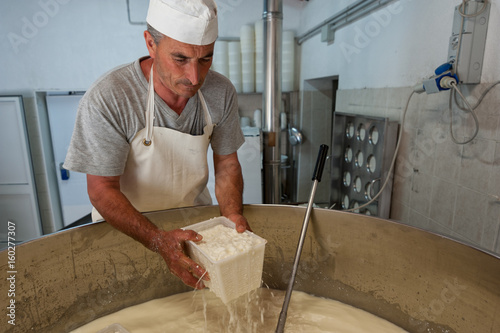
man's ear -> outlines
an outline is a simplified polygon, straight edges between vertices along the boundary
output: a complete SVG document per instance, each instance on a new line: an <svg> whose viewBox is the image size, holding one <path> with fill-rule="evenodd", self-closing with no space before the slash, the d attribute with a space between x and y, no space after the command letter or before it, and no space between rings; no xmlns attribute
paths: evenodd
<svg viewBox="0 0 500 333"><path fill-rule="evenodd" d="M146 44L150 57L154 59L155 58L156 50L157 45L156 44L153 38L150 33L146 30L145 32L144 30L144 36Z"/></svg>

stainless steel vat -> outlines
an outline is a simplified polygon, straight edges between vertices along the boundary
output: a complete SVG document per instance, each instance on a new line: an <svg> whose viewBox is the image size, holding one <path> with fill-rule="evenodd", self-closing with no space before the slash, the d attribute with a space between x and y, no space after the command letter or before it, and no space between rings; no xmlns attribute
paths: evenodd
<svg viewBox="0 0 500 333"><path fill-rule="evenodd" d="M342 301L384 318L412 332L500 332L500 258L446 238L386 220L360 215L321 209L314 209L297 276L295 290ZM0 332L66 332L104 315L152 299L190 290L169 272L161 257L104 223L96 223L49 235L17 246L15 256L15 297L8 297L8 289L13 286L4 277L0 283L0 298L4 314L10 300L15 299L15 326L8 324L9 318L4 315L0 325ZM268 240L265 257L263 280L270 288L285 289L292 266L305 208L292 206L251 205L245 207L245 213L255 232ZM165 229L178 228L217 216L219 207L209 206L165 211L148 214L151 220ZM7 251L1 251L1 269L4 275L13 270L6 265Z"/></svg>

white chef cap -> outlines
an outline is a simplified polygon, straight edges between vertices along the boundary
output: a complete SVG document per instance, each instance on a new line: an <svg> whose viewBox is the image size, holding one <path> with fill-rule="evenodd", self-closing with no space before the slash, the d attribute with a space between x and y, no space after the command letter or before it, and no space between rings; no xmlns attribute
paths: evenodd
<svg viewBox="0 0 500 333"><path fill-rule="evenodd" d="M150 0L146 22L158 31L171 38L184 43L198 45L205 45L213 43L216 39L218 35L217 6L213 0Z"/></svg>

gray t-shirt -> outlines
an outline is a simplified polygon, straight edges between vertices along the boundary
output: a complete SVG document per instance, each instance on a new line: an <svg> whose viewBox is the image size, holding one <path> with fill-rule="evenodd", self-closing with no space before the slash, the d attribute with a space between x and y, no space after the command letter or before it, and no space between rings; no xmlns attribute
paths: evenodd
<svg viewBox="0 0 500 333"><path fill-rule="evenodd" d="M64 165L66 169L99 176L117 176L123 174L130 148L129 144L138 132L145 127L145 116L147 100L148 83L140 67L141 58L132 63L118 67L104 75L92 85L80 101L74 130ZM213 122L215 125L211 140L212 149L216 155L227 155L233 153L245 142L239 123L237 95L233 85L227 78L213 71L209 71L201 90L208 107ZM173 111L155 92L155 115L154 126L165 127L193 135L202 135L205 124L201 103L197 94L190 99L180 115Z"/></svg>

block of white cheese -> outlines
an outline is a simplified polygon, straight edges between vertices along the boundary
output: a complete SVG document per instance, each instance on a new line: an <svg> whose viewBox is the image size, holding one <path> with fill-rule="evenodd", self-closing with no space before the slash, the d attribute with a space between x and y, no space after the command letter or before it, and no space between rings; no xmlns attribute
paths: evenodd
<svg viewBox="0 0 500 333"><path fill-rule="evenodd" d="M205 285L226 303L248 292L260 287L261 283L265 245L267 241L251 232L238 233L233 222L224 217L218 217L183 228L194 230L203 236L203 240L199 242L187 242L188 255L207 270L211 281L204 281Z"/></svg>

